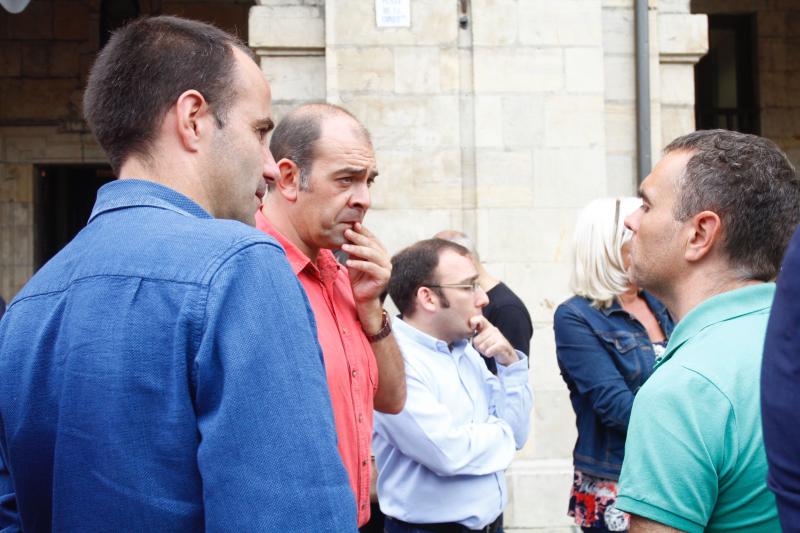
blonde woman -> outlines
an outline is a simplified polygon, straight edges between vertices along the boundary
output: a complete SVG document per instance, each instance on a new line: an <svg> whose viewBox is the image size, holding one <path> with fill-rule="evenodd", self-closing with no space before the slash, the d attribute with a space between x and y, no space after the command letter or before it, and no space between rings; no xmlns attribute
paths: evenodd
<svg viewBox="0 0 800 533"><path fill-rule="evenodd" d="M616 488L623 459L626 434L635 393L652 373L656 357L662 353L674 324L664 306L657 300L631 283L626 273L629 263L629 235L623 224L624 218L642 205L638 198L602 198L592 202L580 213L575 229L573 269L570 284L574 295L557 308L554 319L557 357L562 376L569 389L571 402L576 415L578 434L573 456L575 471L568 513L585 532L624 531L628 529L628 516L615 508Z"/></svg>

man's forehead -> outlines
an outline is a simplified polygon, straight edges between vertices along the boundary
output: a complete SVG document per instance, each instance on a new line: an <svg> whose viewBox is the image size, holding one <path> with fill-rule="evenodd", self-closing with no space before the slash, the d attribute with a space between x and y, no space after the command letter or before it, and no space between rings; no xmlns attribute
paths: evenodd
<svg viewBox="0 0 800 533"><path fill-rule="evenodd" d="M444 249L439 256L439 260L437 265L436 272L441 276L447 275L457 277L459 281L479 276L471 260L466 256L462 255L454 250L448 249Z"/></svg>
<svg viewBox="0 0 800 533"><path fill-rule="evenodd" d="M240 97L243 95L245 99L256 96L265 100L268 105L271 103L271 90L265 74L252 58L237 48L234 48L235 68L236 76L239 86Z"/></svg>
<svg viewBox="0 0 800 533"><path fill-rule="evenodd" d="M676 191L681 177L685 171L688 162L694 154L694 152L682 150L668 153L658 162L656 166L643 182L639 189L640 195L646 200L651 200L653 196L663 195L665 191Z"/></svg>
<svg viewBox="0 0 800 533"><path fill-rule="evenodd" d="M373 146L368 138L363 134L361 126L351 118L344 115L339 115L344 119L338 121L336 117L326 117L321 125L320 136L314 147L315 158L329 158L342 162L342 166L370 167L373 171L376 164Z"/></svg>
<svg viewBox="0 0 800 533"><path fill-rule="evenodd" d="M353 118L343 113L334 113L322 118L320 124L320 140L330 142L347 142L362 145L372 153L372 144L368 137L365 135L363 127Z"/></svg>

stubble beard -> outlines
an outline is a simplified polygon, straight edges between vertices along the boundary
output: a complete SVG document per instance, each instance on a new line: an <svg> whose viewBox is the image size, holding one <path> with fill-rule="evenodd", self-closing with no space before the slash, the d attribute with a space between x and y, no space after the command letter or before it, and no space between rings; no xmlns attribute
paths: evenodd
<svg viewBox="0 0 800 533"><path fill-rule="evenodd" d="M653 258L647 263L637 262L635 257L632 256L631 266L628 273L629 279L640 289L644 289L661 300L668 294L670 285L669 281L663 273L659 273L655 267L658 263L659 258Z"/></svg>
<svg viewBox="0 0 800 533"><path fill-rule="evenodd" d="M213 143L214 151L210 164L214 170L213 175L209 177L212 181L212 192L215 204L221 207L219 215L214 214L216 218L220 218L238 221L250 226L255 226L255 213L259 206L256 195L258 185L252 177L250 167L255 168L255 164L251 165L249 157L239 157L246 154L237 152L228 131L217 130ZM239 183L245 180L254 186L252 191L243 190Z"/></svg>

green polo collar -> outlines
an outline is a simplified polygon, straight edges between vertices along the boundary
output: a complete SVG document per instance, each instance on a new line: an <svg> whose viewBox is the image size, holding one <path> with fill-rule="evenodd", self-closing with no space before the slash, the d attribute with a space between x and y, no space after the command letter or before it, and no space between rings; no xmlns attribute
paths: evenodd
<svg viewBox="0 0 800 533"><path fill-rule="evenodd" d="M751 285L716 295L702 302L688 313L676 326L669 340L665 353L656 363L656 369L670 358L684 343L695 336L708 327L721 322L770 308L773 301L775 290L775 283L770 282Z"/></svg>

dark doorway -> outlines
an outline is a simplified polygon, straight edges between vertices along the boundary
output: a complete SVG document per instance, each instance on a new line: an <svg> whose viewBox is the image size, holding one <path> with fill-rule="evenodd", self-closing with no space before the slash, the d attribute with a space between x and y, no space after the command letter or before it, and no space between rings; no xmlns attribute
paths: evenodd
<svg viewBox="0 0 800 533"><path fill-rule="evenodd" d="M722 128L746 133L759 134L760 126L757 88L756 39L756 14L726 15L709 15L708 17L708 29L709 49L708 54L699 61L695 68L696 121L697 129L709 129Z"/></svg>
<svg viewBox="0 0 800 533"><path fill-rule="evenodd" d="M100 46L101 50L105 46L113 31L123 26L128 22L137 18L140 13L140 8L138 0L102 0L100 10Z"/></svg>
<svg viewBox="0 0 800 533"><path fill-rule="evenodd" d="M86 225L96 198L97 189L115 178L109 165L94 165L37 165L36 170L35 197L34 262L37 270L70 241Z"/></svg>

